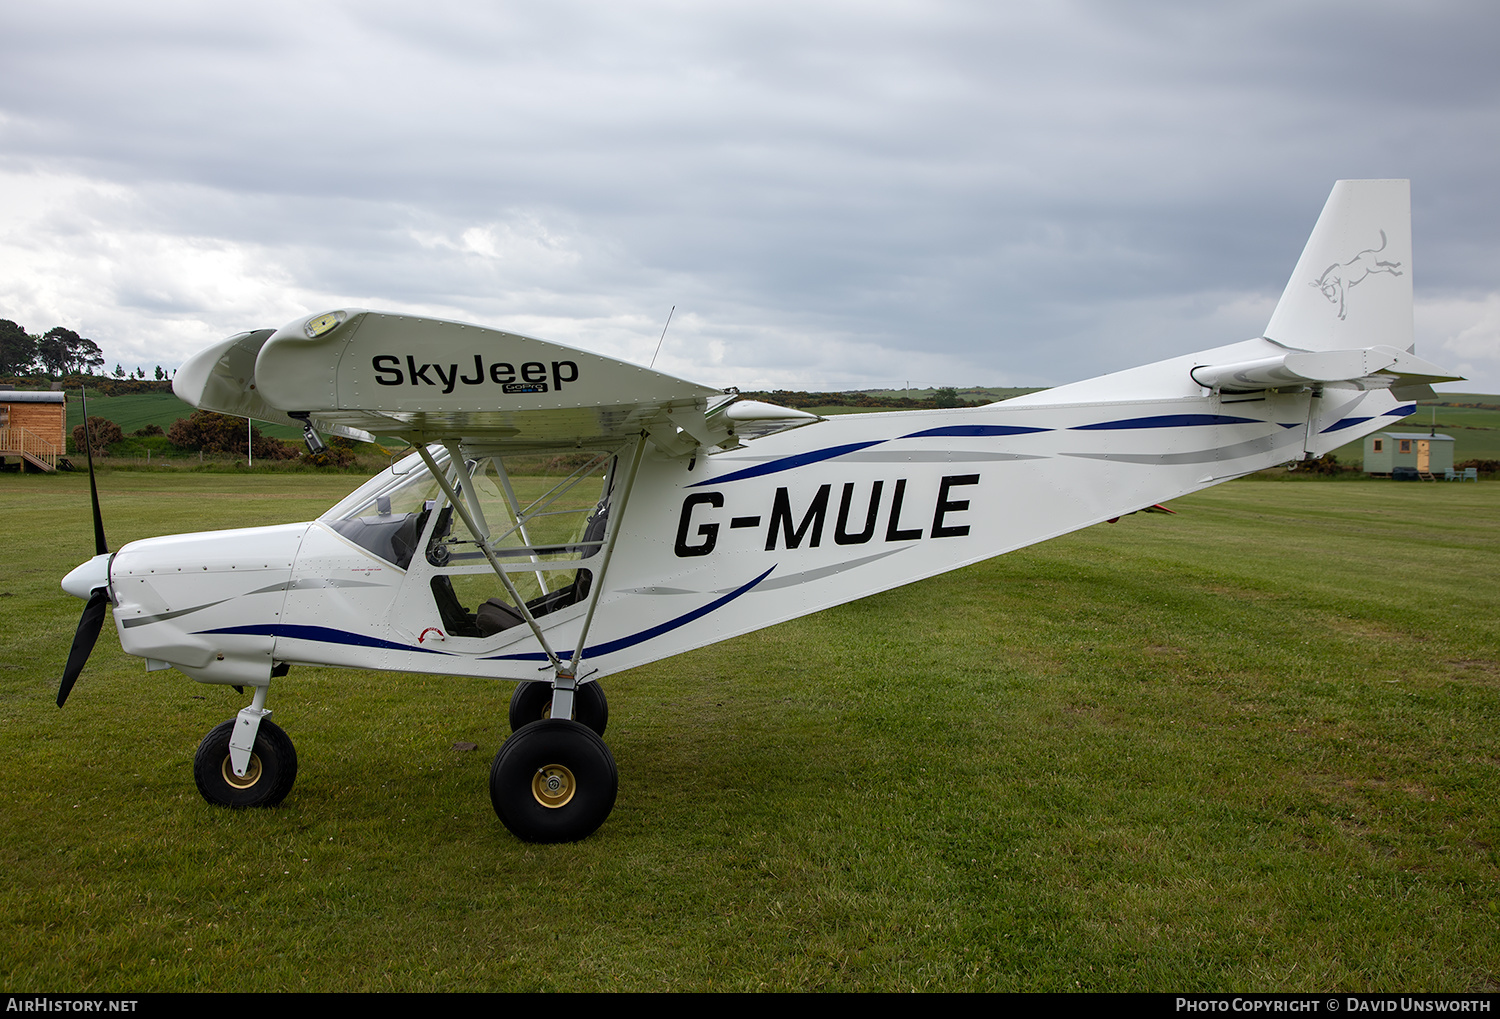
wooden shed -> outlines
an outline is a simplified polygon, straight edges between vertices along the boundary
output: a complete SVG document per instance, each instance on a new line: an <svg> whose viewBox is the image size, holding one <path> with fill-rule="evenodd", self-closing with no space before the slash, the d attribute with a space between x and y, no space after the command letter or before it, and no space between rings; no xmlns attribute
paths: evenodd
<svg viewBox="0 0 1500 1019"><path fill-rule="evenodd" d="M1453 468L1455 443L1454 436L1437 434L1387 431L1372 433L1364 439L1364 472L1370 475L1383 477L1413 473L1430 481L1434 473L1446 472Z"/></svg>
<svg viewBox="0 0 1500 1019"><path fill-rule="evenodd" d="M66 449L65 428L66 417L65 394L61 392L47 392L0 390L0 465L8 458L19 458L22 469L31 468L53 472Z"/></svg>

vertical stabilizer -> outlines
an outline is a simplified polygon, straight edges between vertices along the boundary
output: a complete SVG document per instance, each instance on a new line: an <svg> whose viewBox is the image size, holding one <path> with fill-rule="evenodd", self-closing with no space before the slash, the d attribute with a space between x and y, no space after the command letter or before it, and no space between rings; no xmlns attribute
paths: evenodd
<svg viewBox="0 0 1500 1019"><path fill-rule="evenodd" d="M1343 180L1336 183L1265 331L1266 337L1288 347L1310 350L1346 350L1380 345L1411 351L1413 344L1411 215L1408 180Z"/></svg>

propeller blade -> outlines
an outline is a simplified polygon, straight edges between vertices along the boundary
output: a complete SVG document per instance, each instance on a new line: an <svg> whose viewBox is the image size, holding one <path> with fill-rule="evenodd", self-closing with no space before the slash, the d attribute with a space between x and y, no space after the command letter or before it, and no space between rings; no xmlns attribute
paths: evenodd
<svg viewBox="0 0 1500 1019"><path fill-rule="evenodd" d="M95 474L91 451L92 447L91 434L88 423L88 415L85 389L81 387L82 412L84 421L86 454L89 468L96 550L96 555L108 552L102 521L102 515L95 480Z"/></svg>
<svg viewBox="0 0 1500 1019"><path fill-rule="evenodd" d="M58 708L62 708L82 671L102 629L106 606L110 601L107 587L94 588L81 616L64 670L57 697ZM88 419L86 389L80 388L84 424L86 454L88 461L95 540L96 556L106 554L108 549L104 532L92 458L92 442Z"/></svg>
<svg viewBox="0 0 1500 1019"><path fill-rule="evenodd" d="M93 592L83 611L68 658L57 696L57 703L60 708L64 705L95 644L101 630L105 614L105 606L110 603L106 588L99 588Z"/></svg>

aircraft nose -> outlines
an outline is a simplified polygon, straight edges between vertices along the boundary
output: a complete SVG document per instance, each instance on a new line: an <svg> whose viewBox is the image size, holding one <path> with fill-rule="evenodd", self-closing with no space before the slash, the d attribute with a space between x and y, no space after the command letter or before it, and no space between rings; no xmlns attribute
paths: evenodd
<svg viewBox="0 0 1500 1019"><path fill-rule="evenodd" d="M94 557L72 570L61 582L62 589L69 594L87 601L94 590L108 586L110 553L103 553Z"/></svg>

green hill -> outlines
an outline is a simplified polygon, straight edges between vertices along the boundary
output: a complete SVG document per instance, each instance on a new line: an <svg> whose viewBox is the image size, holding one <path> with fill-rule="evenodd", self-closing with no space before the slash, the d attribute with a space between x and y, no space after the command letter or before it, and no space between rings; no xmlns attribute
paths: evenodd
<svg viewBox="0 0 1500 1019"><path fill-rule="evenodd" d="M128 435L150 424L158 425L167 432L175 421L189 416L194 408L167 391L114 396L88 395L89 416L105 418L115 422ZM256 425L263 436L301 442L301 431L285 426L261 422ZM75 392L70 392L67 407L67 427L69 432L83 421L82 403Z"/></svg>

